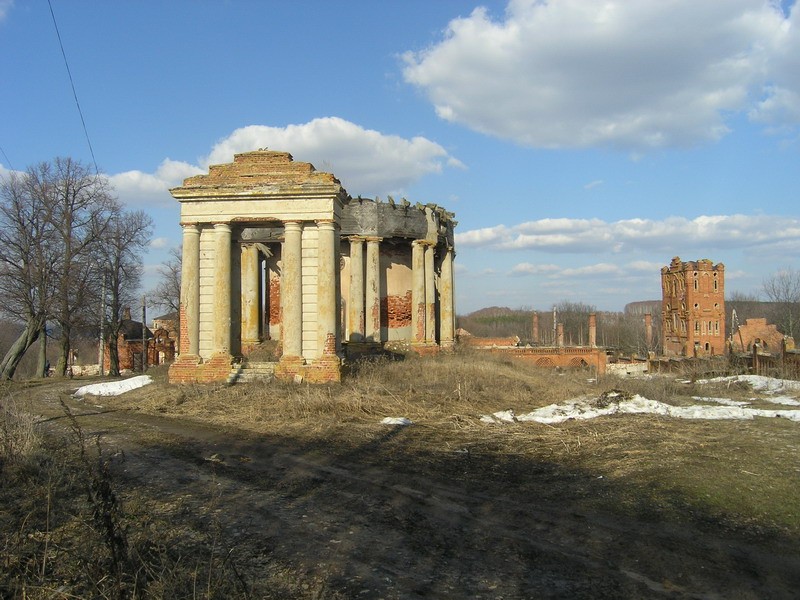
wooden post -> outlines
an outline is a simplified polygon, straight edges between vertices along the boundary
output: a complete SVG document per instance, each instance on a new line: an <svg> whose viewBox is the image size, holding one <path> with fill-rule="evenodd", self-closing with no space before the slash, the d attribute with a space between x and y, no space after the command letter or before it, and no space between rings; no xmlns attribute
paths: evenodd
<svg viewBox="0 0 800 600"><path fill-rule="evenodd" d="M104 270L100 311L100 328L99 343L98 358L99 374L102 378L104 374L105 334L106 300L106 274Z"/></svg>
<svg viewBox="0 0 800 600"><path fill-rule="evenodd" d="M142 373L145 373L147 369L147 358L146 317L146 298L144 295L142 298Z"/></svg>

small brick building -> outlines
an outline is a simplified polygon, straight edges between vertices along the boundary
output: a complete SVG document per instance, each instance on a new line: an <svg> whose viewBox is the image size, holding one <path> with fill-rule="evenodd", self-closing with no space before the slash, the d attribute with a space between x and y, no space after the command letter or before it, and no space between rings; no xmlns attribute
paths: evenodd
<svg viewBox="0 0 800 600"><path fill-rule="evenodd" d="M754 318L748 319L733 332L731 338L731 348L733 352L739 353L752 351L754 344L757 344L761 351L773 353L781 353L785 336L780 332L774 324L768 324L766 318Z"/></svg>
<svg viewBox="0 0 800 600"><path fill-rule="evenodd" d="M175 357L175 342L170 336L170 332L163 327L159 327L152 331L141 323L130 318L130 310L126 309L117 339L117 347L120 370L141 371L142 348L143 330L144 338L147 342L147 366L152 366L171 363ZM104 355L104 370L108 371L110 367L110 357L108 344L106 344Z"/></svg>
<svg viewBox="0 0 800 600"><path fill-rule="evenodd" d="M715 265L708 259L684 262L678 257L674 257L670 264L661 269L662 294L662 320L663 354L667 356L700 356L721 355L725 353L724 265L720 263Z"/></svg>
<svg viewBox="0 0 800 600"><path fill-rule="evenodd" d="M117 348L120 370L141 371L142 342L143 334L148 342L153 338L153 332L147 327L143 328L142 323L131 319L129 309L121 321L119 333L117 337ZM109 345L106 344L104 355L104 371L108 371L110 367L110 358ZM147 351L152 351L149 342ZM147 363L151 363L149 354Z"/></svg>

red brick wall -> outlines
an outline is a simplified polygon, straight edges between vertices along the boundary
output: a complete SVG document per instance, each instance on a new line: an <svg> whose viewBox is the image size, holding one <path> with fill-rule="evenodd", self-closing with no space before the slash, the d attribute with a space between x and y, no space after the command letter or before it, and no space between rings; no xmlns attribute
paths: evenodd
<svg viewBox="0 0 800 600"><path fill-rule="evenodd" d="M768 324L766 318L757 318L755 319L747 319L745 323L739 326L739 330L734 333L732 344L735 352L747 352L752 350L752 346L756 339L761 340L761 347L763 351L774 353L780 353L782 349L782 344L784 336L778 331L776 325L772 324ZM742 341L744 345L742 348Z"/></svg>
<svg viewBox="0 0 800 600"><path fill-rule="evenodd" d="M186 310L182 302L179 309L180 315L180 334L178 348L179 346L179 352L187 352L190 346L189 342L188 327L188 320L186 317Z"/></svg>
<svg viewBox="0 0 800 600"><path fill-rule="evenodd" d="M481 347L490 348L494 346L501 347L510 347L517 346L521 340L517 337L497 338L488 338L469 336L464 336L458 339L460 342L472 347Z"/></svg>
<svg viewBox="0 0 800 600"><path fill-rule="evenodd" d="M279 277L274 277L269 280L268 306L269 324L281 324L280 296L281 286Z"/></svg>
<svg viewBox="0 0 800 600"><path fill-rule="evenodd" d="M412 305L412 293L409 289L404 296L388 296L381 299L381 327L396 328L407 327L411 325L412 318Z"/></svg>

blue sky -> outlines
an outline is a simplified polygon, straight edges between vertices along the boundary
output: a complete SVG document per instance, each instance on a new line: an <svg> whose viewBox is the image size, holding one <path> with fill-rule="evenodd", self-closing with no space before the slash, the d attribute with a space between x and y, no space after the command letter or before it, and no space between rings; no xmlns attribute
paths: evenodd
<svg viewBox="0 0 800 600"><path fill-rule="evenodd" d="M461 314L492 305L545 309L562 300L590 303L602 310L621 310L627 302L660 298L659 269L677 255L688 261L706 257L726 265L726 292L757 293L764 277L785 267L797 268L800 251L800 15L794 3L751 0L534 1L398 0L101 2L51 0L97 164L129 207L146 209L158 223L146 264L149 285L169 248L180 244L179 210L167 190L215 163L231 162L234 153L268 146L336 174L351 195L406 197L413 202L438 203L457 214L457 310ZM0 174L61 155L92 161L46 0L0 0Z"/></svg>

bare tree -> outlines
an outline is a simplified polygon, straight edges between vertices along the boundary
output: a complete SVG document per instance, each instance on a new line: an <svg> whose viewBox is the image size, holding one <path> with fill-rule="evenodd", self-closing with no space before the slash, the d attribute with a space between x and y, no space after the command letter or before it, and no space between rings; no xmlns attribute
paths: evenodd
<svg viewBox="0 0 800 600"><path fill-rule="evenodd" d="M96 296L98 282L97 273L98 254L103 236L112 216L119 213L120 207L112 195L107 178L91 171L88 167L69 158L57 158L51 163L42 163L30 171L30 176L40 181L47 194L45 201L53 207L51 212L61 252L55 265L56 304L53 308L53 317L60 331L59 356L55 369L56 374L63 376L67 368L71 351L71 335L74 327L81 324L87 316L86 307L95 305L89 299Z"/></svg>
<svg viewBox="0 0 800 600"><path fill-rule="evenodd" d="M152 220L144 211L123 212L113 216L109 224L103 239L103 251L109 301L108 305L109 321L107 329L107 341L109 353L109 375L118 376L120 372L119 367L118 338L121 328L124 307L133 305L136 292L140 283L142 271L142 255L150 240L152 232Z"/></svg>
<svg viewBox="0 0 800 600"><path fill-rule="evenodd" d="M557 321L564 324L564 333L567 345L582 345L588 341L588 318L590 313L596 312L596 307L580 302L563 301L556 305Z"/></svg>
<svg viewBox="0 0 800 600"><path fill-rule="evenodd" d="M182 260L182 246L170 248L168 260L158 267L159 281L155 288L148 294L148 298L152 301L154 305L168 312L173 312L179 314Z"/></svg>
<svg viewBox="0 0 800 600"><path fill-rule="evenodd" d="M774 304L775 320L779 328L785 335L794 336L800 322L800 272L792 268L787 268L768 276L764 281L762 286L765 297Z"/></svg>
<svg viewBox="0 0 800 600"><path fill-rule="evenodd" d="M47 185L29 172L24 174L12 173L0 181L0 290L3 300L0 309L6 316L25 324L24 329L7 351L0 364L0 379L11 379L27 350L41 337L42 341L41 348L45 347L47 321L54 291L52 283L54 276L53 267L58 258L57 233L53 224L52 208L47 202ZM45 373L46 354L41 350L37 371L42 377Z"/></svg>

